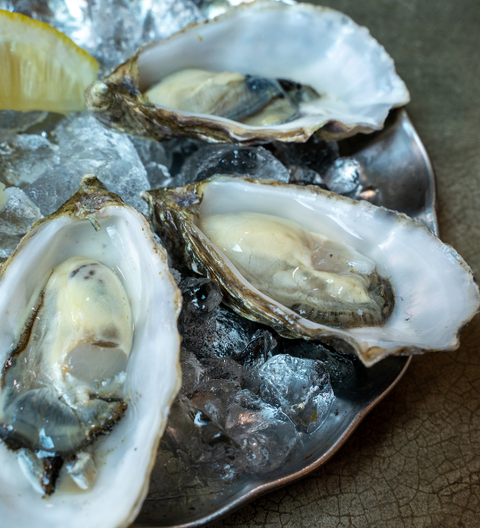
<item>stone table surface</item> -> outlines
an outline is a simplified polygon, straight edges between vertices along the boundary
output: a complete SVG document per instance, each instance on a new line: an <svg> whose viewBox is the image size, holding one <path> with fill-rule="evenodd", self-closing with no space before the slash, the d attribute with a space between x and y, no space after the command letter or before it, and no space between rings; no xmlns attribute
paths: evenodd
<svg viewBox="0 0 480 528"><path fill-rule="evenodd" d="M366 418L338 453L322 467L302 480L258 499L222 520L208 526L212 528L234 528L387 527L478 528L480 522L480 316L462 332L460 348L457 352L414 357L409 369L397 386ZM369 30L395 60L397 70L412 93L408 111L432 159L437 175L439 217L442 239L455 247L471 266L476 276L480 275L480 0L331 0L318 3L343 11Z"/></svg>

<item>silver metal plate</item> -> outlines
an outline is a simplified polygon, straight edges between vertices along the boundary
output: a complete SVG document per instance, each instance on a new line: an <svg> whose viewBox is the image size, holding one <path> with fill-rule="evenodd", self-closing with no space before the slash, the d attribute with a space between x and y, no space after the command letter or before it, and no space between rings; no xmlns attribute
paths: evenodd
<svg viewBox="0 0 480 528"><path fill-rule="evenodd" d="M152 493L148 496L134 525L138 527L148 527L195 528L217 520L242 505L265 493L279 488L299 479L320 466L336 453L371 409L384 398L400 379L410 363L410 357L392 357L384 360L369 369L357 362L355 375L335 391L335 401L329 416L321 427L322 434L303 441L302 447L297 449L279 469L263 475L246 475L219 493L198 495L185 499L179 498L168 502L157 498ZM352 156L360 162L370 185L377 189L377 203L385 207L406 213L438 235L435 180L433 168L425 149L405 110L401 109L391 113L382 131L369 135L359 135L340 143L340 154ZM161 480L161 475L156 474L153 478Z"/></svg>

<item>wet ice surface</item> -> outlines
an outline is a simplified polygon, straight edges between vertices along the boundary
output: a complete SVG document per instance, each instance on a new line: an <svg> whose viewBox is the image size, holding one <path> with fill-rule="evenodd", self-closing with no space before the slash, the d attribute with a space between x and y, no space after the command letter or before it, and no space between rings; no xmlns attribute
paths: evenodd
<svg viewBox="0 0 480 528"><path fill-rule="evenodd" d="M5 165L4 178L6 184L22 185L32 182L26 191L39 206L44 214L52 213L76 189L82 176L89 173L97 175L109 189L117 193L130 205L145 213L147 207L139 197L140 191L161 186L179 186L198 181L220 174L281 181L305 185L314 184L350 197L374 200L374 194L358 161L339 157L337 143L328 143L316 137L310 140L308 147L303 144L275 144L255 147L226 144L212 145L195 140L179 138L160 143L121 134L108 130L86 113L79 113L61 120L49 133L47 138L37 134L16 134L5 130L2 135L0 166ZM308 148L313 149L315 162L307 156Z"/></svg>
<svg viewBox="0 0 480 528"><path fill-rule="evenodd" d="M72 115L61 120L51 133L51 140L36 134L16 134L9 131L0 132L0 180L7 185L14 185L22 187L31 200L40 208L42 214L47 215L57 210L73 193L78 187L83 176L93 173L112 191L120 195L125 202L143 212L147 210L146 205L138 194L142 191L150 188L146 171L133 144L127 136L109 130L101 125L91 116L82 113Z"/></svg>
<svg viewBox="0 0 480 528"><path fill-rule="evenodd" d="M262 400L282 410L299 429L309 434L319 428L328 415L334 398L328 372L320 361L316 360L298 358L282 354L273 357L260 366L254 369L249 378L249 387L261 395Z"/></svg>
<svg viewBox="0 0 480 528"><path fill-rule="evenodd" d="M29 134L17 134L14 132L0 130L0 179L5 185L14 186L24 186L35 181L54 166L60 164L59 147L41 135Z"/></svg>
<svg viewBox="0 0 480 528"><path fill-rule="evenodd" d="M268 150L262 146L253 147L230 144L210 144L195 140L178 138L160 143L132 136L131 138L147 171L149 180L152 188L164 186L174 187L204 180L218 174L263 179L272 179L288 183L290 179L290 174L287 168Z"/></svg>
<svg viewBox="0 0 480 528"><path fill-rule="evenodd" d="M357 364L359 363L359 359L355 356L339 352L331 348L328 348L319 342L302 340L298 339L294 340L288 340L284 339L282 342L282 352L299 358L308 359L319 360L328 372L332 385L346 382L354 376Z"/></svg>
<svg viewBox="0 0 480 528"><path fill-rule="evenodd" d="M70 116L60 122L53 132L60 148L61 165L65 171L69 171L73 179L77 181L86 174L94 174L112 191L118 194L125 202L141 211L146 213L146 207L139 195L141 191L149 188L149 184L145 169L132 142L126 135L114 132L104 127L88 114L79 114ZM66 198L57 195L56 204L60 205Z"/></svg>
<svg viewBox="0 0 480 528"><path fill-rule="evenodd" d="M7 216L10 231L15 230L15 234L1 232L0 251L1 258L7 258L35 219L53 213L77 190L83 175L94 174L112 191L120 195L123 200L143 213L147 213L147 206L140 196L141 192L150 188L147 172L136 148L128 136L108 130L85 112L64 117L53 114L9 112L1 111L0 119L0 180L7 188L6 192L12 195L7 211L0 213Z"/></svg>
<svg viewBox="0 0 480 528"><path fill-rule="evenodd" d="M336 142L327 142L314 134L306 143L292 143L274 142L267 146L277 158L289 169L290 175L290 183L295 183L301 185L315 184L324 187L323 177L325 173L339 156L339 150Z"/></svg>
<svg viewBox="0 0 480 528"><path fill-rule="evenodd" d="M271 153L261 146L257 147L251 147L226 144L228 145L202 145L198 150L188 157L182 167L180 172L169 185L176 186L182 186L188 183L200 181L219 174L262 179L272 179L288 183L290 178L288 170Z"/></svg>
<svg viewBox="0 0 480 528"><path fill-rule="evenodd" d="M189 325L190 320L198 317L202 317L211 312L219 306L222 299L222 295L218 284L212 280L206 279L186 277L181 283L180 287L184 298L184 306L182 312L182 321Z"/></svg>
<svg viewBox="0 0 480 528"><path fill-rule="evenodd" d="M298 436L294 425L281 408L269 404L249 390L243 390L238 392L229 408L228 413L226 427L228 434L235 439L244 453L247 459L248 468L253 471L271 471L283 464L286 458L297 441Z"/></svg>
<svg viewBox="0 0 480 528"><path fill-rule="evenodd" d="M360 177L361 168L359 163L354 159L345 157L336 159L332 165L327 170L324 176L323 181L329 190L341 194L351 197L355 196L361 186Z"/></svg>
<svg viewBox="0 0 480 528"><path fill-rule="evenodd" d="M0 111L0 133L4 130L9 130L13 132L23 132L45 120L48 114L47 112L39 111L24 112L9 110Z"/></svg>
<svg viewBox="0 0 480 528"><path fill-rule="evenodd" d="M28 230L34 222L42 218L42 215L39 209L22 190L15 187L10 187L5 190L4 200L6 198L6 203L0 211L0 259L6 259L17 245L22 237Z"/></svg>
<svg viewBox="0 0 480 528"><path fill-rule="evenodd" d="M18 235L25 234L31 226L33 222L42 218L42 216L39 209L22 190L15 187L11 187L4 190L5 194L6 202L4 206L0 211L0 232L11 235Z"/></svg>
<svg viewBox="0 0 480 528"><path fill-rule="evenodd" d="M131 138L146 169L151 186L182 186L218 175L240 176L259 179L270 179L300 185L314 185L356 199L365 199L375 203L377 199L376 191L370 184L362 166L358 161L350 157L340 157L337 142L328 142L314 135L307 143L294 143L290 144L278 142L255 146L244 146L232 144L209 144L197 140L178 138L160 143L138 138Z"/></svg>
<svg viewBox="0 0 480 528"><path fill-rule="evenodd" d="M363 199L375 204L378 202L378 191L368 182L368 178L365 173L359 161L351 157L340 157L335 160L331 166L327 169L323 178L323 182L328 190L356 199Z"/></svg>
<svg viewBox="0 0 480 528"><path fill-rule="evenodd" d="M242 3L242 0L194 0L194 1L198 8L199 8L206 18L213 18L220 15L224 13L232 6Z"/></svg>
<svg viewBox="0 0 480 528"><path fill-rule="evenodd" d="M182 336L184 347L193 352L199 357L207 358L212 357L234 357L241 354L250 342L256 330L255 324L234 313L222 305L206 314L200 313L193 317L187 317L181 316L179 322L179 329Z"/></svg>
<svg viewBox="0 0 480 528"><path fill-rule="evenodd" d="M256 324L243 318L221 304L222 297L219 286L212 280L200 278L185 278L179 285L183 295L184 302L178 324L183 340L183 347L192 352L199 358L214 358L235 357L242 354L252 340L257 328Z"/></svg>
<svg viewBox="0 0 480 528"><path fill-rule="evenodd" d="M147 173L148 180L152 189L170 185L171 178L170 169L172 156L171 152L164 144L146 139L130 136L131 141L134 145Z"/></svg>
<svg viewBox="0 0 480 528"><path fill-rule="evenodd" d="M170 499L178 500L193 495L200 495L219 491L242 475L245 469L244 455L231 437L207 415L181 394L172 405L166 430L161 441L151 481L147 500Z"/></svg>

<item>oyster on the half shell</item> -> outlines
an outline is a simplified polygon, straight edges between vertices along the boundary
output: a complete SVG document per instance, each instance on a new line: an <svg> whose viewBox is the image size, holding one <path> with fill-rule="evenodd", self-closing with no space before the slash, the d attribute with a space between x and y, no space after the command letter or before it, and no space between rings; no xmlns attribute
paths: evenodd
<svg viewBox="0 0 480 528"><path fill-rule="evenodd" d="M86 92L86 104L99 120L108 126L134 134L159 140L179 135L185 135L213 142L305 141L316 131L328 139L339 139L360 132L369 132L381 129L390 109L408 103L409 95L404 83L397 75L391 58L366 29L358 26L348 17L337 11L307 4L288 5L271 1L260 1L239 6L213 20L190 26L167 39L151 43L138 50L135 55L105 78L92 84ZM253 101L253 109L266 94L272 99L264 105L273 114L280 112L283 118L258 119L255 113L244 122L240 122L242 111ZM174 90L162 90L158 97L154 94L157 83L168 79ZM294 88L295 109L289 109L284 94ZM183 91L189 101L186 107L173 102ZM230 83L235 96L223 86ZM181 79L180 84L173 81L178 75ZM198 95L202 84L202 103ZM242 101L235 105L237 96Z"/></svg>
<svg viewBox="0 0 480 528"><path fill-rule="evenodd" d="M170 406L180 386L179 348L180 340L176 325L181 303L181 296L168 269L167 258L143 216L106 190L95 177L85 177L77 192L54 214L36 223L0 270L0 360L2 367L0 384L0 505L4 526L37 527L126 527L133 522L148 490L149 478Z"/></svg>
<svg viewBox="0 0 480 528"><path fill-rule="evenodd" d="M236 311L247 318L269 325L286 337L317 339L353 350L368 367L388 355L422 353L427 351L452 350L458 347L460 330L480 308L479 290L471 271L454 249L444 244L427 229L402 214L334 194L312 186L302 187L264 180L258 181L242 178L218 177L181 188L168 188L145 192L155 229L168 246L171 254L185 260L192 270L215 280L222 286L225 301Z"/></svg>

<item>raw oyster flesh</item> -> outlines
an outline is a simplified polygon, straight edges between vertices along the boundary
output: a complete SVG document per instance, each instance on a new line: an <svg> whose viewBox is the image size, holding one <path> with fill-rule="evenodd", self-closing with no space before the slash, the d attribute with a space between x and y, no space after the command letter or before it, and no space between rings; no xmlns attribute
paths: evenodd
<svg viewBox="0 0 480 528"><path fill-rule="evenodd" d="M242 213L211 215L200 219L199 228L232 262L250 284L259 290L305 318L315 322L336 327L376 326L383 325L393 310L394 298L391 286L387 278L380 277L376 271L374 262L345 244L306 230L296 223L277 216L246 212Z"/></svg>
<svg viewBox="0 0 480 528"><path fill-rule="evenodd" d="M263 126L283 123L293 119L299 114L299 103L316 100L319 96L313 89L291 81L271 79L231 72L216 73L197 69L185 69L171 74L144 94L151 103L186 112L216 115L254 126Z"/></svg>
<svg viewBox="0 0 480 528"><path fill-rule="evenodd" d="M143 216L111 193L94 177L85 177L78 191L55 213L35 224L0 270L0 363L3 367L0 382L0 496L1 525L8 526L63 528L125 528L133 522L148 491L149 479L170 406L181 385L179 361L180 337L176 326L182 298L168 269L166 254Z"/></svg>
<svg viewBox="0 0 480 528"><path fill-rule="evenodd" d="M178 262L185 261L193 271L215 280L221 285L226 303L243 316L271 326L285 337L317 339L358 355L368 367L388 355L411 354L437 350L454 350L459 346L459 331L479 309L480 293L472 273L462 258L425 228L404 215L361 201L357 201L311 186L301 187L274 181L220 176L178 188L166 188L143 193L149 204L155 229ZM373 293L373 300L367 300L367 293Z"/></svg>
<svg viewBox="0 0 480 528"><path fill-rule="evenodd" d="M120 394L126 375L126 369L133 337L131 313L125 290L116 275L104 265L86 257L71 257L53 271L45 287L30 305L28 319L17 345L4 364L1 380L2 392L0 396L0 436L8 445L42 452L43 471L40 477L41 488L49 495L54 491L56 478L65 458L76 453L93 441L96 435L109 429L125 413L126 405Z"/></svg>
<svg viewBox="0 0 480 528"><path fill-rule="evenodd" d="M290 5L271 1L258 1L243 4L212 20L190 26L166 39L147 44L106 77L93 83L86 91L86 105L101 122L110 127L148 138L160 140L176 136L188 136L212 142L262 142L274 140L304 142L316 131L327 139L338 139L358 133L381 129L390 109L409 103L409 92L395 71L393 61L369 33L340 12L304 3ZM240 99L252 93L246 87L251 80L255 89L274 98L263 110L244 119L241 113L219 111L217 105L198 103L200 91L209 86L221 99L231 90L226 87L231 82L237 86L233 91ZM175 86L173 101L170 90L165 90L156 98L150 91L162 81ZM193 99L184 107L178 104L178 95L184 97L189 91ZM228 106L237 109L245 106L242 100ZM288 92L288 98L275 96L280 92ZM173 82L181 78L181 88Z"/></svg>

